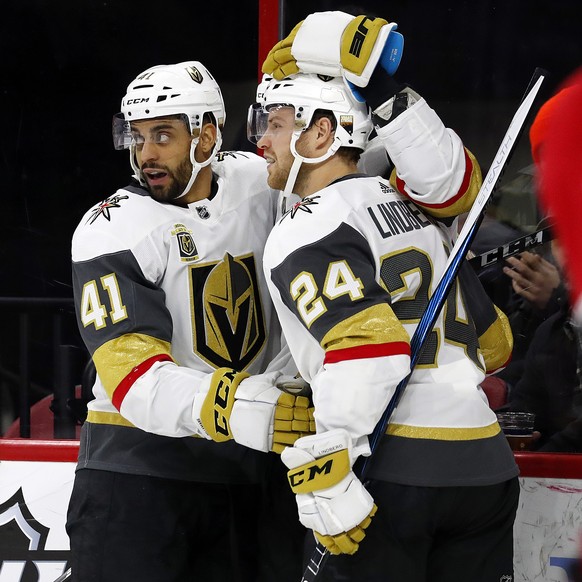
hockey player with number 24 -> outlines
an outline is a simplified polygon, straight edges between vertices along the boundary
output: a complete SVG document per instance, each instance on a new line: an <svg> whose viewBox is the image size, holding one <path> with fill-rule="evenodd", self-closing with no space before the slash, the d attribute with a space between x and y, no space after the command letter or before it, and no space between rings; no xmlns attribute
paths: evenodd
<svg viewBox="0 0 582 582"><path fill-rule="evenodd" d="M264 65L265 76L257 91L257 102L249 111L249 135L268 159L269 186L298 194L302 199L278 221L268 238L264 256L265 277L288 343L301 375L312 386L317 434L301 438L281 453L297 503L300 520L333 555L316 580L438 582L469 579L473 582L508 582L513 579L513 527L519 492L515 459L479 385L486 373L502 366L510 356L512 341L506 317L491 303L466 267L455 282L384 436L370 463L366 488L352 469L357 457L370 455L368 439L399 382L409 373L411 336L442 273L457 229L453 217L469 209L481 183L477 162L416 92L396 81L390 64L395 26L382 19L336 12L312 13L272 50ZM390 181L358 173L358 154L367 147L373 124L395 167ZM327 53L319 49L319 36L336 37L338 50Z"/></svg>

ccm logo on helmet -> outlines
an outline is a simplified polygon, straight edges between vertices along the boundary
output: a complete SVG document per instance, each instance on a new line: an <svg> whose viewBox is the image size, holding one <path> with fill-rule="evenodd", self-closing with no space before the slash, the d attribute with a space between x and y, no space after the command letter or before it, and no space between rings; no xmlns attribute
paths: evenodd
<svg viewBox="0 0 582 582"><path fill-rule="evenodd" d="M145 103L149 101L149 97L147 98L141 98L129 99L126 103L126 105L137 104L141 103Z"/></svg>
<svg viewBox="0 0 582 582"><path fill-rule="evenodd" d="M327 475L331 472L333 464L333 459L328 459L322 465L312 464L305 468L293 473L289 472L287 477L292 488L294 488L302 484L302 483L311 481L321 474Z"/></svg>
<svg viewBox="0 0 582 582"><path fill-rule="evenodd" d="M354 55L355 57L359 57L366 37L369 31L365 25L366 21L371 20L369 21L375 20L364 17L358 26L357 30L355 33L350 46L349 53Z"/></svg>

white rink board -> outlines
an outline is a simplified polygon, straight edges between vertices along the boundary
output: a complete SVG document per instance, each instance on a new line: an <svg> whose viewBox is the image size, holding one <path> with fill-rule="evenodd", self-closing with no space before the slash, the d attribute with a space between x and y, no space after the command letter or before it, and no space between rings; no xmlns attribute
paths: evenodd
<svg viewBox="0 0 582 582"><path fill-rule="evenodd" d="M51 462L0 460L0 528L9 527L18 532L22 544L23 535L27 541L29 553L24 558L20 550L12 557L10 548L0 548L0 582L21 582L25 562L33 564L39 574L38 582L51 582L65 571L69 542L65 529L66 510L73 485L75 462ZM520 477L520 501L515 526L515 582L568 582L565 567L578 556L580 544L579 536L582 531L582 479L567 479L539 477ZM39 534L35 529L35 520L38 525L37 529L45 533Z"/></svg>
<svg viewBox="0 0 582 582"><path fill-rule="evenodd" d="M0 460L0 528L6 528L14 533L15 545L4 544L0 552L0 582L20 582L27 563L38 571L38 582L51 582L64 572L69 548L69 539L65 530L66 513L73 484L75 463L20 461L12 461Z"/></svg>
<svg viewBox="0 0 582 582"><path fill-rule="evenodd" d="M580 535L582 531L582 479L570 479L525 477L520 479L520 501L514 529L515 535L515 582L569 582L564 569L570 562L578 557L580 545Z"/></svg>

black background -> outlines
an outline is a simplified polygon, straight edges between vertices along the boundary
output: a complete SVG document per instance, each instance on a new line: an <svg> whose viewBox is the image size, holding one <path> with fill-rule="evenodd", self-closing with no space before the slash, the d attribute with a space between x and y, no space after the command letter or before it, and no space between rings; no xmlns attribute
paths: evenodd
<svg viewBox="0 0 582 582"><path fill-rule="evenodd" d="M87 208L127 183L130 175L127 153L112 150L111 117L116 113L128 83L143 70L153 65L194 59L202 61L225 88L256 77L257 63L257 10L229 11L207 3L176 0L152 1L40 1L22 0L10 5L0 20L0 54L2 58L0 82L2 131L0 140L2 172L2 213L0 235L0 295L55 296L70 295L69 246L74 227Z"/></svg>
<svg viewBox="0 0 582 582"><path fill-rule="evenodd" d="M0 295L59 296L70 295L69 248L71 234L83 211L127 182L130 173L126 153L112 150L110 123L128 83L140 72L152 65L194 59L204 62L223 88L228 112L224 146L249 148L242 132L247 105L253 100L257 69L258 4L244 1L232 6L179 0L151 1L119 1L24 0L4 6L0 27L0 54L2 58L0 82L2 201L0 237ZM404 56L398 75L430 100L449 126L459 132L486 168L536 65L552 73L545 96L582 61L582 27L578 0L530 1L523 0L434 2L425 0L351 3L295 1L284 3L284 34L310 11L338 8L384 16L399 23L399 29L405 36Z"/></svg>
<svg viewBox="0 0 582 582"><path fill-rule="evenodd" d="M131 173L126 152L112 150L111 117L117 112L127 84L140 72L153 65L194 59L204 62L223 89L227 110L225 148L251 148L244 138L244 121L248 104L253 101L257 78L258 2L219 3L179 0L109 0L23 0L2 3L0 18L0 188L2 207L0 214L0 297L70 297L70 241L74 228L86 209L127 183ZM419 90L487 168L536 65L546 68L552 75L541 96L546 99L568 74L582 64L580 0L453 0L449 1L409 0L351 3L293 0L284 4L281 32L286 35L294 24L314 10L344 9L356 13L376 14L397 22L405 38L404 58L397 76ZM0 365L13 366L18 332L15 314L2 310ZM40 326L35 339L39 364L33 373L40 381L49 383L50 370L44 363L45 339ZM514 161L516 169L530 162L528 140L522 140ZM70 332L72 343L78 341L72 325Z"/></svg>
<svg viewBox="0 0 582 582"><path fill-rule="evenodd" d="M2 58L0 83L2 194L0 241L0 295L59 296L71 293L67 253L71 234L84 209L126 183L129 173L126 155L111 148L110 123L128 83L140 72L152 65L194 59L203 61L224 89L228 114L225 147L247 147L241 132L247 104L252 100L257 67L258 4L252 1L232 5L177 0L154 1L23 0L3 5L0 26L0 54ZM487 165L515 103L519 99L536 65L544 67L552 74L546 93L582 62L580 2L576 0L437 1L409 0L352 4L295 0L284 4L284 34L310 11L342 8L358 13L375 13L397 22L405 37L405 49L399 75L425 96Z"/></svg>

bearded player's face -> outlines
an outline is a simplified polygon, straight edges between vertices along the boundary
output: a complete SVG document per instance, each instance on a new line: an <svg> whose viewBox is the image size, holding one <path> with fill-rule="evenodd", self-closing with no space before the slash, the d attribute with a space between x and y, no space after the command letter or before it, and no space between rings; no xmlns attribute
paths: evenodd
<svg viewBox="0 0 582 582"><path fill-rule="evenodd" d="M178 119L169 119L157 118L155 119L132 122L131 127L138 165L143 179L146 183L151 196L158 201L171 202L181 195L188 183L192 172L192 165L190 161L190 149L192 138L183 121Z"/></svg>
<svg viewBox="0 0 582 582"><path fill-rule="evenodd" d="M267 125L267 129L256 145L263 150L263 154L268 166L268 183L271 188L279 190L283 190L285 186L294 158L290 150L290 143L294 128L294 109L291 107L278 107L269 112Z"/></svg>

